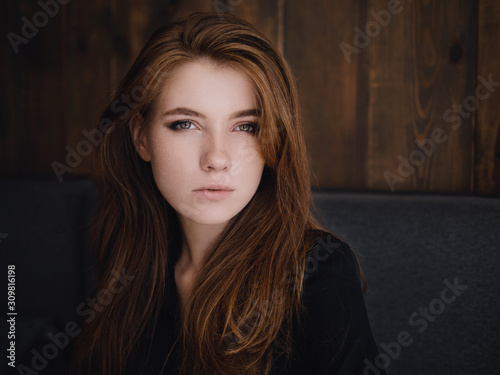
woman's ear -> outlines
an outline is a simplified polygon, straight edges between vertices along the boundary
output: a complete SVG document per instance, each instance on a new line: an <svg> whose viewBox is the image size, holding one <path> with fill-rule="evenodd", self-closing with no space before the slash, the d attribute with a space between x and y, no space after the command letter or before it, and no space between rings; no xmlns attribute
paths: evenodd
<svg viewBox="0 0 500 375"><path fill-rule="evenodd" d="M151 156L149 150L149 146L147 138L147 131L145 128L145 122L143 117L138 113L132 117L129 123L130 130L133 142L136 150L143 160L147 162L151 162Z"/></svg>

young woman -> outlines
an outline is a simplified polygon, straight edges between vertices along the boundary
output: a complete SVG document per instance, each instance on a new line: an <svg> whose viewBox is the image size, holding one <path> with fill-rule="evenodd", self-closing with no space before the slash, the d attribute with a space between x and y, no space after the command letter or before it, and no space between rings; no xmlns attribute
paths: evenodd
<svg viewBox="0 0 500 375"><path fill-rule="evenodd" d="M92 320L88 319L79 338L75 365L91 374L361 374L377 354L364 306L362 277L357 260L348 246L319 226L311 214L309 171L295 83L287 63L260 32L243 20L229 15L193 14L155 32L123 80L100 125L109 126L97 153L96 173L101 194L94 227L94 245L98 252L98 291L114 291ZM128 275L126 286L116 289L117 273Z"/></svg>

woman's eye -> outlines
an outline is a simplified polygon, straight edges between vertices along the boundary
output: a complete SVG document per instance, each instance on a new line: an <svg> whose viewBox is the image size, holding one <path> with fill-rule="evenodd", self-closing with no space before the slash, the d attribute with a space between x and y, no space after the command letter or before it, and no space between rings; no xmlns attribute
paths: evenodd
<svg viewBox="0 0 500 375"><path fill-rule="evenodd" d="M240 125L237 127L240 131L247 132L255 132L256 125L251 123L248 123Z"/></svg>
<svg viewBox="0 0 500 375"><path fill-rule="evenodd" d="M185 130L192 129L190 128L195 126L194 125L191 121L182 120L184 121L177 121L171 124L169 127L175 130L181 129Z"/></svg>

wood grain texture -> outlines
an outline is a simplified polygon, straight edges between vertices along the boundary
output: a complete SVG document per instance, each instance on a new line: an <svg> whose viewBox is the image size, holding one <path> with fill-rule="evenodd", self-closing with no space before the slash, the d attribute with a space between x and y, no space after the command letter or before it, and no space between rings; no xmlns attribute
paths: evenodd
<svg viewBox="0 0 500 375"><path fill-rule="evenodd" d="M87 3L77 2L72 2L67 5L68 23L65 38L67 46L68 72L66 79L66 91L60 94L69 97L68 111L64 126L68 131L66 139L66 144L81 155L81 161L68 175L79 175L88 173L90 169L91 156L95 149L94 145L83 132L85 128L88 132L96 127L101 113L110 97L110 89L112 83L111 59L113 36L110 26L110 9L108 1ZM88 141L91 146L90 153L86 155L85 147ZM67 153L65 146L60 144L56 146ZM65 156L56 161L66 164Z"/></svg>
<svg viewBox="0 0 500 375"><path fill-rule="evenodd" d="M367 51L352 55L350 63L345 57L339 45L343 42L353 44L354 27L365 23L366 1L346 1L305 3L297 0L287 0L285 11L285 55L296 74L303 114L307 146L311 157L313 174L313 185L325 187L359 188L365 185L365 157L367 137L366 127L367 121L367 68Z"/></svg>
<svg viewBox="0 0 500 375"><path fill-rule="evenodd" d="M20 156L18 151L21 146L19 142L21 129L18 124L25 123L24 117L26 113L21 106L24 102L24 99L20 85L20 72L19 67L21 63L21 56L15 53L11 44L6 37L2 46L2 58L0 58L0 78L1 82L0 89L1 96L0 105L0 162L3 173L12 173L20 167ZM3 11L0 16L2 20L0 27L2 35L6 36L11 32L19 33L21 19L19 6L18 2L8 1L3 3Z"/></svg>
<svg viewBox="0 0 500 375"><path fill-rule="evenodd" d="M248 0L226 0L234 4L234 8L231 13L243 18L252 23L270 39L273 44L278 50L283 51L284 23L284 0L275 0L271 1L261 0L252 1Z"/></svg>
<svg viewBox="0 0 500 375"><path fill-rule="evenodd" d="M471 192L473 140L472 116L468 115L455 130L451 127L455 122L444 116L455 103L462 103L465 97L473 91L475 68L475 35L476 3L464 0L454 0L449 2L423 1L402 2L386 27L373 37L370 44L369 103L369 125L370 137L368 155L368 188L379 189L456 192ZM388 8L388 0L372 0L369 7L377 12ZM432 142L434 129L442 129L438 138L442 143ZM397 182L389 183L388 173L393 173ZM421 146L426 147L427 151L422 150Z"/></svg>
<svg viewBox="0 0 500 375"><path fill-rule="evenodd" d="M252 23L269 38L278 49L282 49L283 39L283 16L284 0L192 0L188 1L184 0L179 2L176 16L179 17L195 12L213 12L221 14L234 14Z"/></svg>
<svg viewBox="0 0 500 375"><path fill-rule="evenodd" d="M481 101L476 113L475 140L475 159L474 192L479 193L500 195L500 87L495 86L487 99ZM479 4L478 21L478 49L477 74L487 79L491 75L492 81L500 82L500 2L493 0L481 0ZM489 92L485 90L484 94Z"/></svg>
<svg viewBox="0 0 500 375"><path fill-rule="evenodd" d="M27 44L21 44L17 55L5 37L0 64L1 98L0 115L0 173L55 176L52 166L54 160L67 165L68 148L75 150L87 139L82 131L94 128L103 106L107 104L111 92L128 69L151 33L159 26L179 17L197 11L211 11L236 14L250 21L266 34L289 61L297 78L309 152L314 175L313 185L325 188L390 190L387 175L392 173L394 190L402 190L465 193L500 194L500 87L493 86L488 98L475 101L475 91L483 79L500 82L500 67L497 47L500 41L500 3L495 0L380 0L304 2L296 0L128 0L90 0L85 2L73 1L59 7L57 11ZM24 16L31 21L40 8L39 2L7 0L1 4L4 36L11 31L21 34ZM77 176L89 173L90 156L83 156L66 176ZM439 144L428 145L437 129L441 129ZM399 7L403 10L385 18L388 7ZM359 32L371 34L368 41L359 36ZM420 165L409 171L406 162ZM421 147L431 147L432 151L425 154Z"/></svg>
<svg viewBox="0 0 500 375"><path fill-rule="evenodd" d="M10 111L16 115L9 127L15 130L11 142L15 145L9 158L13 163L3 163L3 169L7 172L34 175L46 173L51 170L51 162L64 152L64 145L60 151L55 145L63 145L68 131L64 119L67 114L68 99L60 93L65 92L65 80L67 73L67 64L64 41L60 36L66 22L66 15L63 7L53 16L41 15L39 4L31 2L23 1L18 3L17 12L11 8L14 13L11 23L12 31L26 38L26 43L19 45L19 51L16 55L14 51L7 43L8 48L6 52L7 61L15 61L15 70L8 72L16 77L16 90L3 94L10 97ZM30 23L35 25L29 28L33 31L22 33L26 21L21 21L23 16Z"/></svg>
<svg viewBox="0 0 500 375"><path fill-rule="evenodd" d="M225 5L228 2L225 0L221 0L221 4L216 0L180 0L178 5L178 9L175 16L179 17L184 16L194 12L207 12L228 11ZM220 8L222 5L222 9ZM237 1L233 0L231 1Z"/></svg>

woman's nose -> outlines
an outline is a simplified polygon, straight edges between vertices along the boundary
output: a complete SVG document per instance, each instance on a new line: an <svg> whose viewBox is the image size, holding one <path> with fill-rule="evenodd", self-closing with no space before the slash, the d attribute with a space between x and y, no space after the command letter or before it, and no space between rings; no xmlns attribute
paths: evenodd
<svg viewBox="0 0 500 375"><path fill-rule="evenodd" d="M207 137L206 141L204 143L204 147L202 155L200 162L202 169L206 171L221 171L230 170L231 162L225 146L224 141L220 135L212 135Z"/></svg>

